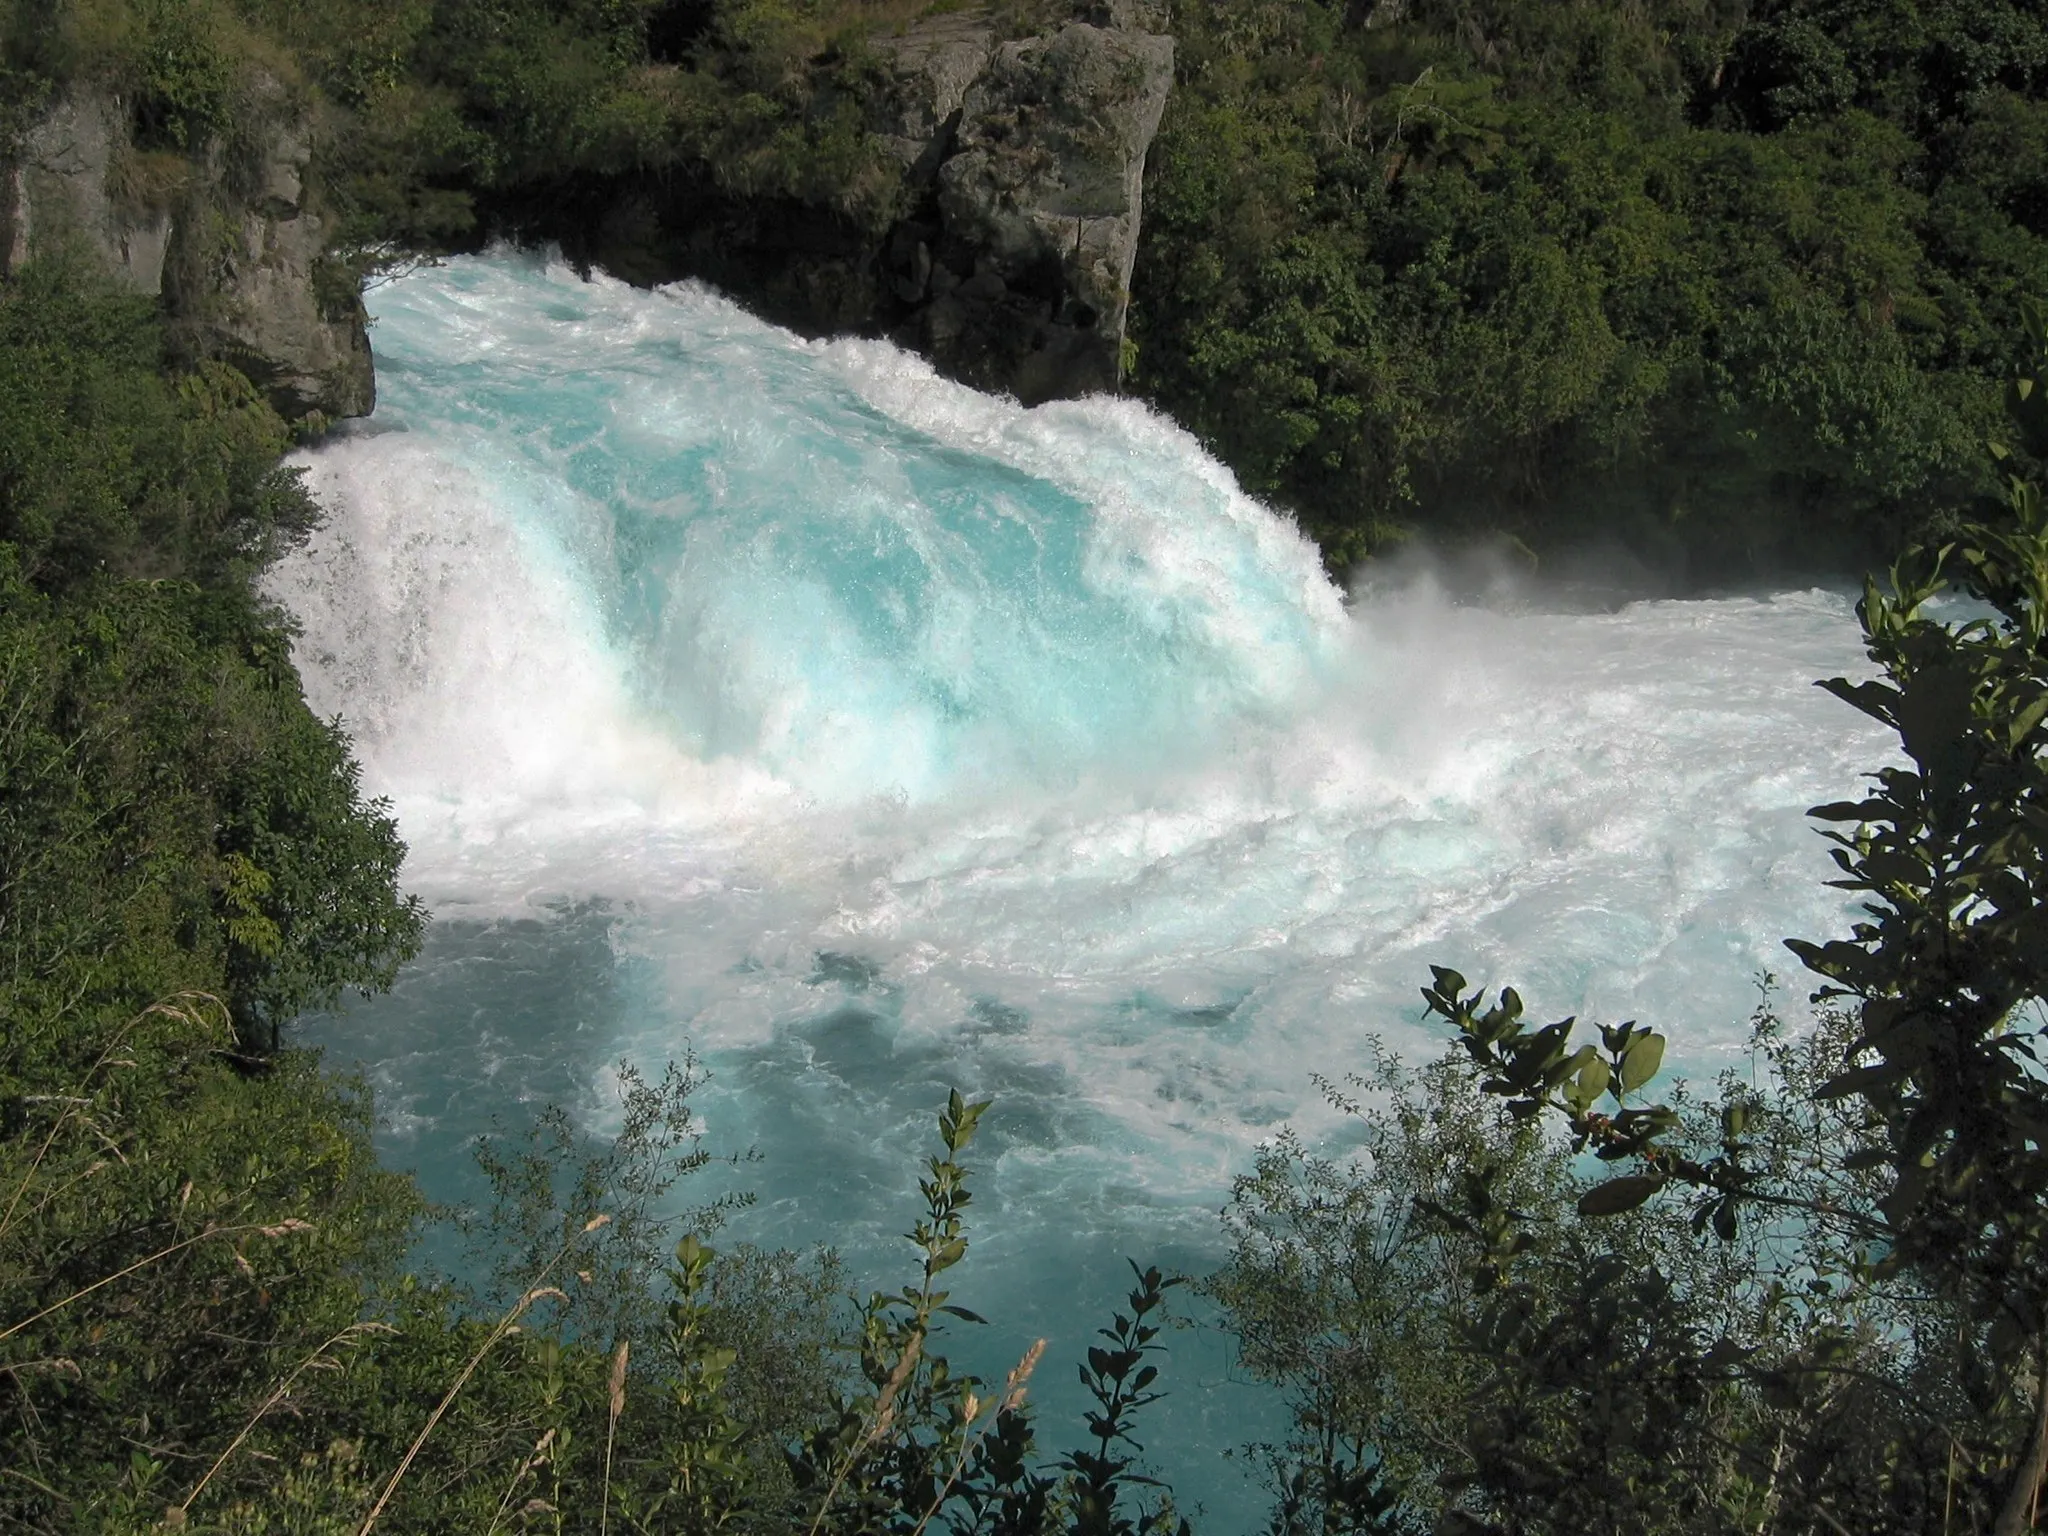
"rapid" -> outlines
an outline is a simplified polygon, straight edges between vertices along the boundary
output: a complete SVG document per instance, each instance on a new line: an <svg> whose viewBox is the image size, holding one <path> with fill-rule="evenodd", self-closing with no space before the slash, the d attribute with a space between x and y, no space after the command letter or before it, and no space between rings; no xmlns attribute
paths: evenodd
<svg viewBox="0 0 2048 1536"><path fill-rule="evenodd" d="M1812 680L1864 669L1849 595L1820 589L1572 612L1536 599L1459 605L1425 579L1350 600L1325 579L1313 548L1172 423L1132 401L1096 399L1026 409L952 384L886 343L797 339L691 284L646 293L545 258L498 253L423 271L373 291L379 411L302 458L330 520L268 578L299 627L295 655L314 709L340 719L411 848L404 879L435 914L426 950L391 993L311 1023L307 1036L374 1083L386 1154L453 1199L468 1138L548 1101L604 1132L621 1058L652 1070L692 1049L713 1075L696 1100L711 1149L759 1157L716 1176L759 1197L731 1231L764 1244L837 1243L863 1286L904 1280L917 1170L948 1087L998 1099L974 1152L979 1198L956 1298L994 1319L956 1353L997 1376L1029 1337L1050 1336L1048 1442L1078 1443L1071 1364L1127 1285L1124 1255L1198 1272L1218 1255L1217 1209L1260 1141L1286 1124L1335 1149L1345 1133L1312 1081L1363 1065L1368 1033L1414 1058L1439 1049L1416 999L1432 962L1519 987L1539 1013L1641 1018L1668 1032L1677 1069L1704 1076L1738 1060L1759 972L1792 970L1780 939L1837 932L1846 908L1805 807L1852 794L1887 742ZM1224 1342L1183 1333L1146 1438L1158 1469L1211 1506L1211 1530L1248 1526L1254 1499L1215 1455L1276 1426L1271 1401L1234 1383Z"/></svg>

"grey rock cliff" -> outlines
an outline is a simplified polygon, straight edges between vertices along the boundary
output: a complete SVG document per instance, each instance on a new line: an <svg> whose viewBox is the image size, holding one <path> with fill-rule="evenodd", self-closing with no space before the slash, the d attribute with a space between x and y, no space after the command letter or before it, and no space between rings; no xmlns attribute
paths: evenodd
<svg viewBox="0 0 2048 1536"><path fill-rule="evenodd" d="M1163 21L1157 0L1105 0L1075 7L1078 19L1038 36L1005 42L986 13L947 12L868 39L869 80L856 103L868 132L902 173L900 216L880 232L795 199L733 196L709 180L626 179L578 232L547 229L575 259L642 283L701 277L779 322L813 334L853 332L887 336L965 382L1031 403L1117 389L1140 218L1144 166L1173 82L1173 40L1150 29Z"/></svg>
<svg viewBox="0 0 2048 1536"><path fill-rule="evenodd" d="M346 280L321 281L330 227L308 180L312 138L307 124L281 114L262 138L258 154L231 174L217 150L202 157L184 216L175 221L165 274L165 298L201 352L231 361L267 392L282 414L296 418L317 412L334 418L367 415L374 406L374 370L361 303Z"/></svg>
<svg viewBox="0 0 2048 1536"><path fill-rule="evenodd" d="M116 283L142 294L159 294L172 219L167 206L150 206L138 187L120 101L102 93L82 93L60 99L26 132L7 175L5 209L0 211L0 261L10 271L38 251L69 244L86 250Z"/></svg>
<svg viewBox="0 0 2048 1536"><path fill-rule="evenodd" d="M936 295L919 323L927 350L965 374L999 378L1025 402L1116 388L1139 227L1145 154L1157 131L1172 79L1172 42L1165 37L1072 23L1052 35L1004 44L964 99L955 150L938 171L938 199L947 247L972 253L973 268L958 285Z"/></svg>
<svg viewBox="0 0 2048 1536"><path fill-rule="evenodd" d="M872 47L884 66L880 95L869 107L869 120L878 137L914 182L929 182L951 147L968 92L988 67L996 49L996 34L987 21L975 13L956 13L929 19L901 33L874 37Z"/></svg>
<svg viewBox="0 0 2048 1536"><path fill-rule="evenodd" d="M223 358L242 369L289 419L366 415L374 404L374 374L362 307L348 284L320 282L330 227L308 178L312 127L279 90L271 91L254 148L232 159L216 144L188 156L143 153L132 143L122 102L109 92L82 86L56 101L24 135L0 185L0 270L9 271L34 255L67 247L91 260L118 284L161 299L176 334L196 354Z"/></svg>

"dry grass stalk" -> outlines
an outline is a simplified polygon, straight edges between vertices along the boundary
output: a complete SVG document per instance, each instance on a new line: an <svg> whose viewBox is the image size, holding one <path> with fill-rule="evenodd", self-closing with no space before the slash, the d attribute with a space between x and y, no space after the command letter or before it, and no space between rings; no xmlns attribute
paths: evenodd
<svg viewBox="0 0 2048 1536"><path fill-rule="evenodd" d="M175 1254L210 1239L246 1234L274 1237L312 1229L312 1223L294 1218L281 1223L271 1224L248 1224L226 1227L210 1227L191 1237L165 1247L117 1271L81 1288L39 1312L0 1331L0 1342L52 1315L87 1295Z"/></svg>
<svg viewBox="0 0 2048 1536"><path fill-rule="evenodd" d="M971 1454L1005 1413L1016 1411L1024 1403L1029 1380L1043 1355L1047 1342L1041 1337L1033 1343L1007 1377L1002 1395L996 1400L995 1410L977 1432L970 1433L983 1405L972 1392L965 1393L961 1407L963 1425L962 1440L953 1466L930 1506L910 1535L921 1536L962 1476Z"/></svg>
<svg viewBox="0 0 2048 1536"><path fill-rule="evenodd" d="M13 1376L22 1376L34 1371L48 1371L80 1380L83 1374L76 1361L67 1357L48 1358L8 1364L0 1364L0 1375Z"/></svg>
<svg viewBox="0 0 2048 1536"><path fill-rule="evenodd" d="M358 1530L356 1536L368 1536L412 1464L447 1411L485 1357L505 1337L516 1330L517 1319L537 1301L545 1297L563 1295L559 1290L545 1285L546 1279L568 1254L575 1240L572 1236L536 1275L531 1287L521 1295L471 1357L428 1418ZM587 1234L609 1223L610 1215L600 1214L587 1221L578 1235Z"/></svg>
<svg viewBox="0 0 2048 1536"><path fill-rule="evenodd" d="M607 1536L610 1492L616 1429L625 1405L629 1341L621 1340L615 1353L609 1381L608 1416L604 1479L601 1500L600 1536Z"/></svg>
<svg viewBox="0 0 2048 1536"><path fill-rule="evenodd" d="M1041 1360L1046 1347L1046 1339L1040 1338L1034 1342L1006 1380L1005 1390L998 1412L1012 1412L1021 1407L1027 1394L1028 1382Z"/></svg>
<svg viewBox="0 0 2048 1536"><path fill-rule="evenodd" d="M0 1217L0 1237L4 1237L14 1222L21 1201L65 1125L93 1103L90 1091L97 1076L110 1066L134 1064L129 1060L115 1055L135 1027L150 1017L166 1017L183 1022L202 1032L209 1028L209 1015L216 1011L224 1025L227 1018L226 1006L210 993L189 991L155 1003L125 1021L88 1070L79 1095L64 1097L67 1109L53 1122L22 1180L11 1197L5 1215Z"/></svg>
<svg viewBox="0 0 2048 1536"><path fill-rule="evenodd" d="M520 1484L531 1470L546 1456L556 1437L557 1429L550 1427L541 1436L515 1473L514 1477L508 1485L485 1535L494 1536L504 1518Z"/></svg>
<svg viewBox="0 0 2048 1536"><path fill-rule="evenodd" d="M365 1320L351 1325L321 1343L282 1379L176 1509L186 1514L209 1482L233 1456L266 1415L284 1401L301 1376L310 1369L335 1364L328 1352L372 1333L395 1334L396 1330L386 1324Z"/></svg>
<svg viewBox="0 0 2048 1536"><path fill-rule="evenodd" d="M816 1536L852 1469L893 1423L895 1400L913 1372L921 1355L923 1333L914 1333L878 1396L870 1421L860 1438L842 1461L824 1498L813 1518L806 1536Z"/></svg>

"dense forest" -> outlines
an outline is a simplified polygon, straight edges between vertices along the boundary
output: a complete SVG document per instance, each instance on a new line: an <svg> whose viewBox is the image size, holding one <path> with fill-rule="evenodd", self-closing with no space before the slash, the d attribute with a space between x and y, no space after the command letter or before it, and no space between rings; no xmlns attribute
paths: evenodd
<svg viewBox="0 0 2048 1536"><path fill-rule="evenodd" d="M2048 19L2024 0L1310 0L1188 0L1144 19L1176 37L1178 82L1148 164L1127 384L1193 430L1257 493L1294 512L1339 567L1410 535L1504 534L1539 552L1604 541L1674 576L1732 580L1794 565L1860 568L1992 490L1977 445L1996 428L1998 382L2016 366L2019 298L2048 288ZM334 278L343 286L383 263L506 235L575 243L623 178L646 177L882 231L902 212L907 188L862 113L875 78L874 38L959 7L898 0L354 0L72 0L17 6L8 57L18 105L81 75L123 90L150 150L169 156L236 135L259 74L283 75L325 111L321 168L343 210ZM983 7L998 33L1017 35L1104 10L1044 0Z"/></svg>
<svg viewBox="0 0 2048 1536"><path fill-rule="evenodd" d="M2048 277L2048 18L2024 3L1686 0L1639 4L1428 2L1363 6L1185 4L1176 14L1182 76L1152 166L1136 303L1141 388L1201 434L1251 484L1293 507L1339 559L1412 529L1502 528L1540 546L1601 537L1681 568L1687 558L1727 576L1808 560L1889 554L1899 539L1987 488L1977 445L1996 425L1996 381L2013 368L2019 301Z"/></svg>
<svg viewBox="0 0 2048 1536"><path fill-rule="evenodd" d="M1879 550L1902 558L1859 609L1877 681L1831 686L1901 742L1863 799L1817 810L1869 921L1795 952L1822 990L1813 1019L1773 992L1757 1012L1753 1071L1656 1097L1664 1040L1646 1027L1526 1023L1522 1001L1438 970L1423 993L1450 1052L1418 1068L1360 1041L1354 1081L1325 1064L1363 1151L1345 1163L1281 1137L1233 1192L1225 1267L1196 1281L1292 1411L1292 1433L1263 1452L1275 1533L2020 1532L2039 1528L2048 1435L2048 490L2048 47L2048 20L2001 2L1187 4L1172 16L1182 75L1152 166L1131 378L1347 561L1418 531L1509 533L1539 551L1591 536L1730 570ZM388 809L365 798L344 736L309 711L258 574L321 516L283 457L298 433L248 379L80 260L47 257L0 280L0 1529L33 1532L707 1531L1119 1533L1183 1528L1144 1409L1175 1385L1160 1323L1180 1281L1143 1267L1080 1371L1095 1410L1075 1427L1035 1422L1029 1355L1001 1382L952 1371L947 1274L969 1258L973 1136L992 1107L955 1098L938 1112L899 1288L848 1299L832 1256L713 1246L723 1209L686 1204L699 1145L690 1065L625 1085L623 1133L591 1147L559 1116L481 1147L490 1208L441 1213L372 1155L368 1094L292 1044L297 1015L391 980L422 936ZM77 80L112 82L134 113L137 197L246 133L261 78L318 108L339 295L393 267L499 234L560 234L576 188L637 166L886 224L894 191L855 111L864 37L925 8L828 0L18 0L5 14L2 134ZM420 1234L452 1222L471 1250L460 1278L423 1272ZM1052 10L1017 5L1005 28L1045 26Z"/></svg>

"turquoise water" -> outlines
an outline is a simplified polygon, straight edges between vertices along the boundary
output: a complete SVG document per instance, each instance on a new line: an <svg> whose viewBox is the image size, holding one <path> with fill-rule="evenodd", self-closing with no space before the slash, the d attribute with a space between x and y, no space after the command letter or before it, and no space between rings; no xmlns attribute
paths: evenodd
<svg viewBox="0 0 2048 1536"><path fill-rule="evenodd" d="M348 722L373 792L391 797L412 851L405 877L436 913L427 950L392 994L315 1025L313 1035L377 1084L387 1152L458 1194L465 1139L524 1105L562 1102L601 1132L621 1057L653 1067L692 1047L715 1074L698 1101L713 1147L761 1155L729 1177L757 1192L739 1233L772 1244L836 1240L865 1281L894 1280L932 1118L950 1087L998 1097L978 1151L980 1236L958 1292L998 1322L960 1351L998 1374L1031 1336L1049 1336L1048 1416L1072 1409L1072 1361L1124 1289L1123 1255L1198 1270L1211 1260L1228 1180L1282 1123L1341 1140L1309 1077L1346 1071L1368 1030L1415 1054L1436 1049L1414 999L1432 961L1521 986L1539 1010L1653 1020L1696 1074L1732 1058L1762 969L1786 970L1779 937L1832 931L1843 913L1803 808L1850 792L1884 743L1810 680L1861 666L1849 598L1820 590L1565 613L1533 601L1458 607L1424 580L1347 603L1304 542L1171 424L1128 401L1019 406L952 385L883 343L799 341L693 286L646 294L536 259L494 254L418 274L372 294L382 402L376 416L306 460L331 521L271 582L302 626L297 655L314 706ZM1254 1526L1259 1498L1216 1453L1274 1429L1271 1401L1234 1380L1223 1340L1183 1332L1151 1430L1161 1470L1208 1506L1214 1531Z"/></svg>

